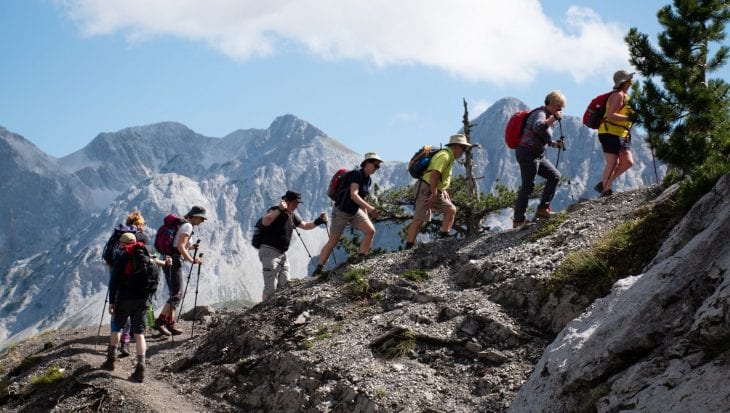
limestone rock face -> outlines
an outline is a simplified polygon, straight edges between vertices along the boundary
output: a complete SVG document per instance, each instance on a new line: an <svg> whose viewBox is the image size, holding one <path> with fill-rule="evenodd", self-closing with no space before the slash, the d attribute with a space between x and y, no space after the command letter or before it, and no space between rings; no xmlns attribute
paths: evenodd
<svg viewBox="0 0 730 413"><path fill-rule="evenodd" d="M653 261L642 274L616 282L610 295L598 300L579 317L568 324L548 347L527 382L520 390L509 411L514 412L590 411L609 412L630 410L635 411L685 412L690 411L716 412L727 411L730 394L727 351L730 339L730 205L730 174L720 179L713 190L701 199L672 231Z"/></svg>

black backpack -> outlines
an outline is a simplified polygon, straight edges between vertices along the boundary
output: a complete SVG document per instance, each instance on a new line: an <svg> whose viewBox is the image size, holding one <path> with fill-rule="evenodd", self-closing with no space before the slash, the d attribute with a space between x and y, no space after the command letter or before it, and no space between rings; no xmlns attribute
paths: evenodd
<svg viewBox="0 0 730 413"><path fill-rule="evenodd" d="M251 243L254 248L258 249L262 246L263 230L264 230L262 222L262 218L258 218L260 219L255 223L254 228L253 235Z"/></svg>
<svg viewBox="0 0 730 413"><path fill-rule="evenodd" d="M127 261L122 279L124 284L128 288L140 291L146 291L151 297L156 291L159 284L159 270L146 246L141 241L122 248L127 256Z"/></svg>
<svg viewBox="0 0 730 413"><path fill-rule="evenodd" d="M133 225L128 225L119 224L115 228L112 234L105 245L102 254L102 258L108 265L112 265L113 261L114 253L119 247L119 239L121 235L128 232L134 234L138 232L137 228Z"/></svg>

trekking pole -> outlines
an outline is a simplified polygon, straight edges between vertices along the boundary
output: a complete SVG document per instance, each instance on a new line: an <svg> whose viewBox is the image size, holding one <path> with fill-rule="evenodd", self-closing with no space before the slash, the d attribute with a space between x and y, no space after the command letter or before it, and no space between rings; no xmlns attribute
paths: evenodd
<svg viewBox="0 0 730 413"><path fill-rule="evenodd" d="M95 351L97 349L101 328L103 321L105 311L109 296L109 290L108 288L105 297L105 299L101 315L101 317L98 330L97 332L97 336L94 348Z"/></svg>
<svg viewBox="0 0 730 413"><path fill-rule="evenodd" d="M197 300L199 288L199 284L201 267L202 263L198 263L197 279L196 286L194 305L193 314L193 319L191 329L191 339L193 338L194 326L196 319ZM200 258L202 258L204 254L200 253Z"/></svg>
<svg viewBox="0 0 730 413"><path fill-rule="evenodd" d="M558 120L560 132L560 136L559 140L562 144L562 149L558 147L558 153L555 167L557 170L560 158L560 153L567 150L565 143L565 137L563 131L562 124L561 120ZM569 193L573 202L575 202L575 198L573 194L572 188L572 184L570 178L568 177L567 181L569 188Z"/></svg>
<svg viewBox="0 0 730 413"><path fill-rule="evenodd" d="M180 306L178 312L180 314L182 314L182 310L184 301L186 294L187 289L190 281L191 275L195 264L191 264L191 265L184 290L183 295L181 299ZM193 263L195 260L196 256L200 242L200 239L198 239L195 244L195 247L193 257Z"/></svg>
<svg viewBox="0 0 730 413"><path fill-rule="evenodd" d="M311 261L312 257L298 230L297 230L295 226L294 229L303 245L307 254Z"/></svg>
<svg viewBox="0 0 730 413"><path fill-rule="evenodd" d="M558 120L560 131L560 136L559 140L562 144L562 149L558 148L557 160L556 161L555 168L558 169L559 162L560 158L560 155L561 151L566 151L565 142L565 138L563 134L563 131L562 124L561 120Z"/></svg>

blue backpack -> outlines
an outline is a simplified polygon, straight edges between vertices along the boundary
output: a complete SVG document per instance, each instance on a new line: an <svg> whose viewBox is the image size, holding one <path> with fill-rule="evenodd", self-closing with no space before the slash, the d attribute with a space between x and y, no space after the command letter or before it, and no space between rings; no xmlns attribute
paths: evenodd
<svg viewBox="0 0 730 413"><path fill-rule="evenodd" d="M443 148L437 148L431 145L426 145L421 148L413 155L408 164L408 171L411 176L416 179L420 179L426 171L431 160L436 153Z"/></svg>
<svg viewBox="0 0 730 413"><path fill-rule="evenodd" d="M135 225L128 225L119 224L115 228L112 234L108 240L102 252L102 258L108 265L112 265L114 253L119 247L119 239L123 233L128 233L137 234L138 231Z"/></svg>

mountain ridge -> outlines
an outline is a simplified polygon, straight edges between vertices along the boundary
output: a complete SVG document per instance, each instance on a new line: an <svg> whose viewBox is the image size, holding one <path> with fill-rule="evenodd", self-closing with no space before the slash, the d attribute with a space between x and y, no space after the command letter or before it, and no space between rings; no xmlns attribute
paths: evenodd
<svg viewBox="0 0 730 413"><path fill-rule="evenodd" d="M255 301L261 288L260 264L249 240L253 224L268 207L275 205L285 190L294 189L302 193L305 201L298 209L303 218L310 219L331 207L325 193L331 174L339 168L357 166L363 158L310 123L290 114L275 118L267 129L248 129L235 131L223 138L204 137L178 122L164 122L99 134L90 145L58 161L31 151L41 164L57 164L60 168L43 175L29 173L22 164L2 163L0 173L12 177L7 196L0 201L0 206L11 213L0 218L0 224L12 230L0 235L0 246L12 253L0 257L0 282L14 287L0 292L0 301L12 304L0 307L0 343L59 325L93 324L104 301L106 272L98 257L111 228L122 220L128 212L138 208L145 215L151 237L167 212L183 214L194 204L206 207L213 218L202 225L199 231L211 261L210 276L202 287L202 303L242 298ZM508 114L519 101L507 98L477 117L479 124L472 132L472 139L483 147L475 153L475 175L485 177L479 181L482 190L488 192L496 182L508 184L518 182L519 170L501 135ZM587 159L570 148L561 164L566 176L572 177L570 192L559 188L554 208L559 211L575 198L595 196L590 188L591 178L602 171L602 159L595 139L585 139L584 148L592 154ZM326 239L325 230L302 231L302 239L296 239L289 254L293 277L304 277L309 271L310 253L316 254ZM387 160L373 178L380 188L408 185L411 181L402 162ZM28 297L17 286L59 280L82 287L67 292L63 289L48 292L53 297ZM645 158L638 158L636 169L617 182L617 188L636 188L648 182ZM400 245L398 230L380 227L375 245ZM565 120L566 134L592 134L575 120ZM25 233L47 234L33 243L26 242ZM9 147L0 156L15 153ZM30 284L21 280L33 274ZM28 188L43 190L28 194ZM78 268L68 269L69 262ZM231 291L241 295L233 298Z"/></svg>

